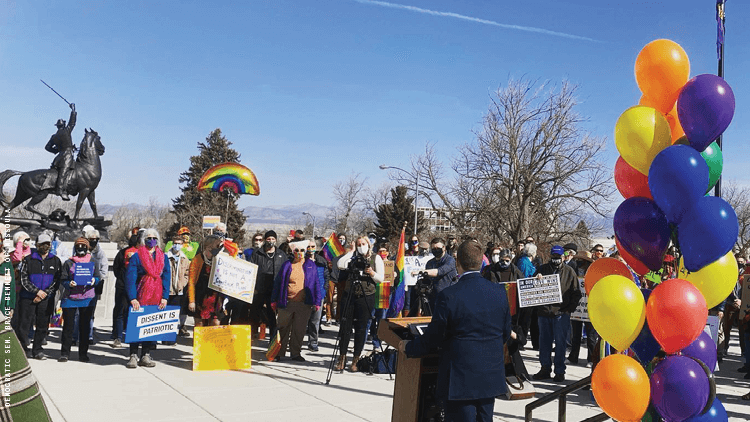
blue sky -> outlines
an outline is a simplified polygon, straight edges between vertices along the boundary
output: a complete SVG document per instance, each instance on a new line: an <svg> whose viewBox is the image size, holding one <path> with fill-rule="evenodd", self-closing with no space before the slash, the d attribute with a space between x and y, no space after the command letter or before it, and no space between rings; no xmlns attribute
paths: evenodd
<svg viewBox="0 0 750 422"><path fill-rule="evenodd" d="M714 0L622 1L552 0L504 1L400 1L335 0L315 2L295 0L229 2L221 1L20 2L6 0L0 4L0 111L3 123L0 168L28 169L47 167L54 157L43 150L58 118L68 118L68 106L38 81L44 79L77 107L79 114L73 140L81 142L84 126L97 129L108 152L103 156L104 176L96 195L99 203L147 202L152 195L165 204L179 194L178 173L186 169L197 145L216 127L221 129L259 179L262 196L241 198L240 206L267 206L309 202L331 204L331 185L354 171L367 176L373 187L387 181L387 173L378 169L379 164L408 166L409 157L422 151L426 142L434 142L440 155L447 160L461 144L471 141L487 108L490 93L505 84L510 76L561 82L564 78L580 85L581 114L590 118L585 128L608 139L607 161L613 166L617 156L612 135L617 116L640 99L632 68L639 49L656 38L669 38L683 45L691 61L691 75L716 72ZM750 38L748 1L729 1L727 5L726 79L734 91L738 104L733 123L725 133L725 177L749 183L745 148L750 137L749 110Z"/></svg>

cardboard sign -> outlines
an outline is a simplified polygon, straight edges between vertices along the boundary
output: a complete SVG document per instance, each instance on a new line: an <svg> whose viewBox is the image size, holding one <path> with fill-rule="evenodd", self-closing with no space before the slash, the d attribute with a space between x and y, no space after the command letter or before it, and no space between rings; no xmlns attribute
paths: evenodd
<svg viewBox="0 0 750 422"><path fill-rule="evenodd" d="M385 274L384 275L384 282L393 283L395 279L395 273L394 275L395 267L395 262L393 261L385 260L384 263Z"/></svg>
<svg viewBox="0 0 750 422"><path fill-rule="evenodd" d="M740 297L741 301L740 312L739 317L741 321L747 313L750 313L750 275L744 275L743 278L742 287Z"/></svg>
<svg viewBox="0 0 750 422"><path fill-rule="evenodd" d="M212 259L212 267L208 287L223 294L248 303L252 303L256 279L257 278L258 266L243 259L235 258L224 252L221 252Z"/></svg>
<svg viewBox="0 0 750 422"><path fill-rule="evenodd" d="M417 277L410 274L416 271L424 271L426 264L429 260L433 258L432 254L425 256L404 256L404 277L407 286L411 286L416 285L417 281Z"/></svg>
<svg viewBox="0 0 750 422"><path fill-rule="evenodd" d="M224 326L195 327L194 334L193 357L193 371L214 370L228 370L249 369L251 365L251 339L252 331L249 325L231 325Z"/></svg>
<svg viewBox="0 0 750 422"><path fill-rule="evenodd" d="M216 226L221 220L220 221L220 216L203 216L202 228L205 229L214 229Z"/></svg>
<svg viewBox="0 0 750 422"><path fill-rule="evenodd" d="M94 270L95 264L90 262L91 263L76 263L74 267L75 269L74 277L73 281L79 286L84 286L92 283L94 276Z"/></svg>
<svg viewBox="0 0 750 422"><path fill-rule="evenodd" d="M175 341L179 327L180 306L166 306L164 310L159 310L157 305L148 305L142 306L136 313L131 306L129 310L126 334L125 343L131 343L145 341Z"/></svg>
<svg viewBox="0 0 750 422"><path fill-rule="evenodd" d="M584 278L580 277L578 279L579 286L582 296L575 311L571 313L570 319L573 320L588 322L590 321L589 319L587 307L588 297L585 290L584 282Z"/></svg>
<svg viewBox="0 0 750 422"><path fill-rule="evenodd" d="M560 303L562 302L562 295L560 283L559 274L554 274L536 278L536 277L520 279L517 280L519 305L522 308L526 307Z"/></svg>

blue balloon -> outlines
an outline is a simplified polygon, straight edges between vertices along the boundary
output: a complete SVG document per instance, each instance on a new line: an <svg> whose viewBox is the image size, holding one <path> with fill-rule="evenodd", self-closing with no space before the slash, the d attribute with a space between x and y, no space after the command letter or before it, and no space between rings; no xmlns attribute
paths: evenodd
<svg viewBox="0 0 750 422"><path fill-rule="evenodd" d="M694 272L717 260L732 250L739 233L739 228L736 214L730 204L718 197L705 197L700 199L684 214L681 224L677 225L679 245L683 254L685 268L689 271Z"/></svg>
<svg viewBox="0 0 750 422"><path fill-rule="evenodd" d="M662 259L669 245L671 233L670 227L666 217L653 200L641 197L631 197L622 202L615 212L613 224L616 237L627 252L654 272L662 267Z"/></svg>
<svg viewBox="0 0 750 422"><path fill-rule="evenodd" d="M685 422L724 422L728 421L728 415L723 405L718 398L715 398L710 409L706 413L694 416L685 420Z"/></svg>
<svg viewBox="0 0 750 422"><path fill-rule="evenodd" d="M633 342L630 347L635 352L642 364L647 364L656 356L661 349L661 347L657 341L653 336L648 326L648 321L646 321L639 335ZM647 304L651 290L647 289L641 289L645 301Z"/></svg>
<svg viewBox="0 0 750 422"><path fill-rule="evenodd" d="M653 199L671 223L679 224L684 214L708 190L709 180L709 168L701 154L692 147L684 145L673 145L661 151L654 159L649 169L648 182Z"/></svg>

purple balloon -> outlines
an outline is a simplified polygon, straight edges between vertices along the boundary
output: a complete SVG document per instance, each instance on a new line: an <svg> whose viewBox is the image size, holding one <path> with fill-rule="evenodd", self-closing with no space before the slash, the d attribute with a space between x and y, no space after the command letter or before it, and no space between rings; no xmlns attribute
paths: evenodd
<svg viewBox="0 0 750 422"><path fill-rule="evenodd" d="M651 384L651 400L658 412L666 421L681 421L699 414L706 406L709 396L710 387L708 378L704 370L698 362L686 356L669 356L656 366L650 378Z"/></svg>
<svg viewBox="0 0 750 422"><path fill-rule="evenodd" d="M713 340L709 334L704 331L695 341L681 351L682 355L697 359L704 363L709 369L713 373L716 367L717 361L717 349Z"/></svg>
<svg viewBox="0 0 750 422"><path fill-rule="evenodd" d="M648 326L648 321L646 321L643 326L641 331L637 338L633 342L630 347L636 354L642 364L647 364L656 356L661 349L661 347L657 341L653 336ZM644 297L646 304L651 293L649 289L640 289Z"/></svg>
<svg viewBox="0 0 750 422"><path fill-rule="evenodd" d="M666 217L653 200L641 197L631 197L622 202L616 211L613 222L615 234L623 248L635 258L652 270L659 270L662 266L662 259L669 245L671 232L669 224Z"/></svg>
<svg viewBox="0 0 750 422"><path fill-rule="evenodd" d="M677 103L677 109L679 120L691 146L701 153L730 125L735 109L735 98L732 90L723 78L710 74L702 74L693 78L686 83L680 92Z"/></svg>

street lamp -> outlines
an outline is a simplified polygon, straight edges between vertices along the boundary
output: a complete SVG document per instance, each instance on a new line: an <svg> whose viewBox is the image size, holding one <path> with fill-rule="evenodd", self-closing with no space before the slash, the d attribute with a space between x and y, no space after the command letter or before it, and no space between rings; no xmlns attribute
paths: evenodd
<svg viewBox="0 0 750 422"><path fill-rule="evenodd" d="M302 214L307 216L311 218L312 220L312 231L313 241L315 238L315 217L311 214L307 212L302 212Z"/></svg>
<svg viewBox="0 0 750 422"><path fill-rule="evenodd" d="M417 233L418 212L417 203L419 191L419 174L420 173L416 172L415 177L415 194L414 205L415 209L414 226L414 235L418 234ZM382 170L391 169L395 169L405 173L411 176L411 173L407 172L407 171L395 166L389 166L382 164L378 167Z"/></svg>

